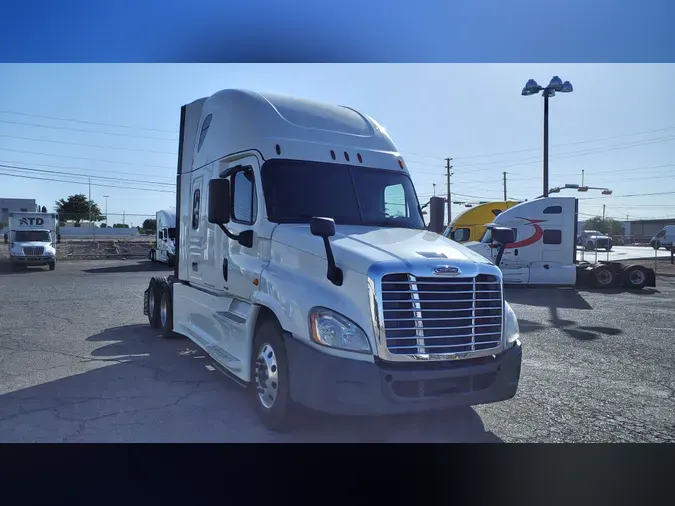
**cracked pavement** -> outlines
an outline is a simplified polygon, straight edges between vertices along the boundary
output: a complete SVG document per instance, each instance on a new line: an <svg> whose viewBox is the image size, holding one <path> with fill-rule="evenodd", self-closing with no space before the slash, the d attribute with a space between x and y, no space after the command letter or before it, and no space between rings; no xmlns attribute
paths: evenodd
<svg viewBox="0 0 675 506"><path fill-rule="evenodd" d="M409 416L383 417L331 417L309 412L291 434L274 434L261 426L249 405L245 391L212 367L212 359L187 339L164 340L157 337L142 313L142 294L151 275L168 272L143 261L62 261L53 272L37 269L11 274L0 267L0 442L572 442L675 442L675 278L659 278L657 293L600 293L540 288L507 290L507 296L520 318L524 357L521 385L516 398L499 404Z"/></svg>

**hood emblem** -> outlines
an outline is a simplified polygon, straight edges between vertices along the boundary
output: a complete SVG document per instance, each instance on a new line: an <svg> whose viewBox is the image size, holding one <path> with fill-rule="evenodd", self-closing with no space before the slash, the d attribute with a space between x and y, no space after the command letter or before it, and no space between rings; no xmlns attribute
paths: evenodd
<svg viewBox="0 0 675 506"><path fill-rule="evenodd" d="M456 276L462 273L459 268L454 266L446 265L441 265L443 266L438 266L434 268L434 274L439 275L452 276Z"/></svg>

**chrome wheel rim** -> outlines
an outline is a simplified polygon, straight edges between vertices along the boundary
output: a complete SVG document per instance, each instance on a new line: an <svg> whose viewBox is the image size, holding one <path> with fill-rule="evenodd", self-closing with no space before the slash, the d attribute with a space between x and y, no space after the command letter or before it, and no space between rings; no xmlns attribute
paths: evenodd
<svg viewBox="0 0 675 506"><path fill-rule="evenodd" d="M278 391L278 367L277 358L273 348L269 343L264 343L259 349L255 365L255 380L258 397L261 404L268 409L272 408L276 400Z"/></svg>
<svg viewBox="0 0 675 506"><path fill-rule="evenodd" d="M168 298L166 293L162 293L160 305L160 319L162 327L165 328L168 320Z"/></svg>

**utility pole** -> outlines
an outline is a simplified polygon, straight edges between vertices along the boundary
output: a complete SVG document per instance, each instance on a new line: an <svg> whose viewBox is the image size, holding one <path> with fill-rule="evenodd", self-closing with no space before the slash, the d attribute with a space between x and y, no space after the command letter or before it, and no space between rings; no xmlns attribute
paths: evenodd
<svg viewBox="0 0 675 506"><path fill-rule="evenodd" d="M106 195L102 196L106 199L105 201L106 205L105 210L105 214L106 226L110 226L108 219L108 195Z"/></svg>
<svg viewBox="0 0 675 506"><path fill-rule="evenodd" d="M582 188L584 185L584 174L585 170L583 169L582 168L582 173L581 184Z"/></svg>
<svg viewBox="0 0 675 506"><path fill-rule="evenodd" d="M507 182L506 175L507 177L507 172L503 172L503 187L504 201L507 201Z"/></svg>
<svg viewBox="0 0 675 506"><path fill-rule="evenodd" d="M446 158L446 165L447 187L447 212L448 216L447 221L448 225L452 222L451 206L451 175L452 175L451 171L452 167L450 163L452 160L452 158Z"/></svg>
<svg viewBox="0 0 675 506"><path fill-rule="evenodd" d="M436 194L436 183L431 184L433 185L433 195L435 198Z"/></svg>
<svg viewBox="0 0 675 506"><path fill-rule="evenodd" d="M92 222L92 211L91 190L91 177L88 178L89 190L88 202L89 218L89 225L92 229L92 237L94 241L95 239L95 229Z"/></svg>
<svg viewBox="0 0 675 506"><path fill-rule="evenodd" d="M605 221L605 217L606 205L603 204L602 220Z"/></svg>

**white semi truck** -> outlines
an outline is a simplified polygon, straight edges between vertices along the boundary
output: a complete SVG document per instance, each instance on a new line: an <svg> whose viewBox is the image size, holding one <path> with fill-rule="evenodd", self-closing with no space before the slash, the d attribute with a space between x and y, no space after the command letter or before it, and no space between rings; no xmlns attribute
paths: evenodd
<svg viewBox="0 0 675 506"><path fill-rule="evenodd" d="M602 260L602 253L592 262L577 259L578 215L578 200L574 197L546 197L520 203L500 213L488 227L481 241L465 243L467 247L489 259L497 258L497 252L492 243L492 227L512 228L516 240L504 246L500 264L505 284L569 286L584 285L599 288L615 288L619 286L631 289L638 289L655 286L656 278L654 270L635 261L622 262ZM607 247L611 249L611 242Z"/></svg>
<svg viewBox="0 0 675 506"><path fill-rule="evenodd" d="M4 237L4 242L9 244L9 251L10 261L13 268L18 268L26 266L48 266L50 270L54 270L56 265L56 244L60 241L56 233L57 215L53 213L27 212L10 212L8 231Z"/></svg>
<svg viewBox="0 0 675 506"><path fill-rule="evenodd" d="M161 336L183 335L205 350L224 373L247 388L262 423L274 430L288 429L296 404L333 414L387 414L503 401L517 394L522 354L517 317L504 299L501 270L490 261L441 235L443 218L431 211L435 232L427 230L408 169L384 128L373 119L353 109L276 95L237 90L224 90L181 107L176 213L176 264L171 277L152 277L144 294L144 312ZM504 243L514 240L511 229L495 229L495 239Z"/></svg>
<svg viewBox="0 0 675 506"><path fill-rule="evenodd" d="M161 262L173 267L175 260L176 217L175 211L171 210L161 210L156 213L156 237L155 246L149 250L149 259L154 262Z"/></svg>

